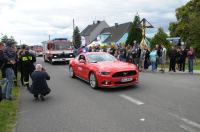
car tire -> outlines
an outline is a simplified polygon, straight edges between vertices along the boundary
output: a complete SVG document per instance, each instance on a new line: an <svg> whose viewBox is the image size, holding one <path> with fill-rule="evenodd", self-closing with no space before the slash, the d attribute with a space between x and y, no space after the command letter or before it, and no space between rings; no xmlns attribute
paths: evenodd
<svg viewBox="0 0 200 132"><path fill-rule="evenodd" d="M69 69L69 75L71 78L75 78L75 76L73 68L70 66Z"/></svg>
<svg viewBox="0 0 200 132"><path fill-rule="evenodd" d="M89 83L92 89L98 89L98 84L97 79L95 73L91 72L89 76Z"/></svg>

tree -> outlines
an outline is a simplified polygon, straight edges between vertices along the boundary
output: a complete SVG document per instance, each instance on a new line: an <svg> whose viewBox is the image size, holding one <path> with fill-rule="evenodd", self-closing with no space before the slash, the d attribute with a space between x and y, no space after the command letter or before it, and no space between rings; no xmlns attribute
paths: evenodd
<svg viewBox="0 0 200 132"><path fill-rule="evenodd" d="M181 6L181 7L176 9L176 15L177 21L175 22L170 23L169 28L171 37L181 37L181 39L188 45L186 46L191 46L195 48L196 50L200 51L200 36L199 38L200 30L200 1L198 0L191 0L185 5Z"/></svg>
<svg viewBox="0 0 200 132"><path fill-rule="evenodd" d="M5 43L6 45L9 41L9 43L17 44L17 43L12 35L10 38L6 35L4 35L1 40L1 42Z"/></svg>
<svg viewBox="0 0 200 132"><path fill-rule="evenodd" d="M73 33L73 42L74 46L76 49L80 48L81 44L81 37L80 32L78 27L76 26Z"/></svg>
<svg viewBox="0 0 200 132"><path fill-rule="evenodd" d="M133 45L133 42L136 41L139 43L141 42L142 38L142 31L139 27L140 22L140 18L138 14L135 16L135 17L131 27L131 31L130 29L126 43L126 45L131 44L129 45Z"/></svg>
<svg viewBox="0 0 200 132"><path fill-rule="evenodd" d="M152 48L156 47L154 46L158 44L162 44L167 48L171 47L170 46L170 42L167 40L168 36L161 27L158 29L158 31L152 39L151 42L151 48Z"/></svg>

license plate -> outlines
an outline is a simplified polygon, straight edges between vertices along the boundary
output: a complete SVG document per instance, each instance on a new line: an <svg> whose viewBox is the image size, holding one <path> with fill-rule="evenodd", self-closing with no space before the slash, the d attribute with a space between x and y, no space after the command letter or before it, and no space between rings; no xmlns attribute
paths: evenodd
<svg viewBox="0 0 200 132"><path fill-rule="evenodd" d="M128 82L134 80L131 78L125 78L121 79L121 82Z"/></svg>

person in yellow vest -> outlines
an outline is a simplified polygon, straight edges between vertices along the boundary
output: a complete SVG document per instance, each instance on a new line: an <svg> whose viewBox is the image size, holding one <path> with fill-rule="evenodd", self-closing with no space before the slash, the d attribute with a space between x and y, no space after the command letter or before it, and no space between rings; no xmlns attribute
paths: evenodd
<svg viewBox="0 0 200 132"><path fill-rule="evenodd" d="M24 54L21 55L20 59L22 63L21 62L24 76L24 83L27 87L28 89L29 87L29 76L31 76L31 75L35 69L34 63L36 62L36 57L32 54L30 53L28 48L28 46L25 50Z"/></svg>
<svg viewBox="0 0 200 132"><path fill-rule="evenodd" d="M18 64L18 68L20 72L21 76L20 75L21 79L20 77L21 82L21 85L24 86L24 75L23 71L22 62L21 56L25 53L25 49L26 47L24 44L22 47L18 52L18 58L19 58L18 62L19 60Z"/></svg>

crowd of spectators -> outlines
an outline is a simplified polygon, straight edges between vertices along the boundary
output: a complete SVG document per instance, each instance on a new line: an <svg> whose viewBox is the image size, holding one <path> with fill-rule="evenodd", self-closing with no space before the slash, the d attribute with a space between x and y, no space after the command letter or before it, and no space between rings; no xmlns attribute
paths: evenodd
<svg viewBox="0 0 200 132"><path fill-rule="evenodd" d="M178 47L173 46L167 50L167 48L163 45L165 44L159 44L155 46L155 47L151 49L146 45L142 47L137 43L135 41L133 45L115 45L99 46L101 45L87 47L85 46L81 47L77 52L77 54L79 54L83 52L105 52L109 53L117 58L118 60L126 62L135 64L139 69L141 71L145 71L149 69L153 72L157 71L158 67L160 72L164 73L166 70L166 64L169 59L169 65L168 70L169 72L173 72L180 71L185 72L186 68L185 67L186 63L186 59L188 59L188 69L189 73L193 73L193 61L195 57L194 51L192 47L188 48L184 48Z"/></svg>

